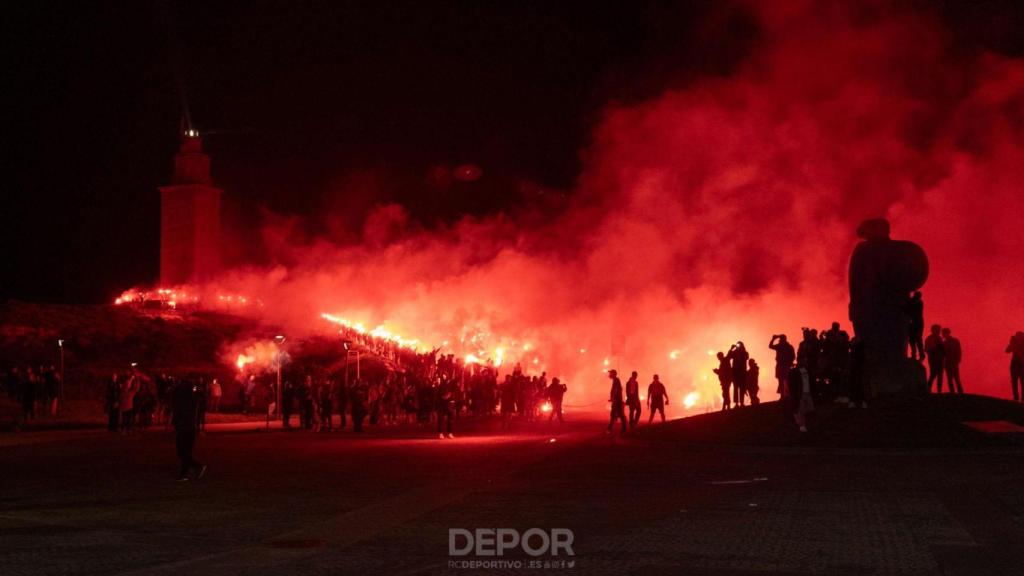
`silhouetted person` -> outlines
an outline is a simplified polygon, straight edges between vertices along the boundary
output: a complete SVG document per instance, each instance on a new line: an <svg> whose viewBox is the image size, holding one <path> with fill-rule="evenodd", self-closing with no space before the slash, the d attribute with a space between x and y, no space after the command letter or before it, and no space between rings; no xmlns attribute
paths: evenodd
<svg viewBox="0 0 1024 576"><path fill-rule="evenodd" d="M743 342L739 342L732 346L727 356L731 363L733 394L733 403L734 407L743 406L745 402L744 398L746 391L747 364L749 360L749 354L746 350Z"/></svg>
<svg viewBox="0 0 1024 576"><path fill-rule="evenodd" d="M962 347L959 340L951 335L951 330L948 326L942 329L943 345L943 365L950 393L964 394L960 377L959 368L962 358Z"/></svg>
<svg viewBox="0 0 1024 576"><path fill-rule="evenodd" d="M177 481L181 482L188 481L190 472L194 471L197 479L203 478L207 467L194 459L192 455L196 440L197 424L197 387L190 381L180 381L175 387L173 393L173 409L172 422L176 435L176 448L178 457L180 461L180 471Z"/></svg>
<svg viewBox="0 0 1024 576"><path fill-rule="evenodd" d="M814 406L811 391L811 375L804 361L798 361L797 367L788 374L789 405L800 432L807 432L806 421L806 415L814 410Z"/></svg>
<svg viewBox="0 0 1024 576"><path fill-rule="evenodd" d="M547 388L546 394L551 404L552 408L549 418L549 422L557 416L559 422L563 422L563 399L567 389L567 385L561 382L559 378L555 377Z"/></svg>
<svg viewBox="0 0 1024 576"><path fill-rule="evenodd" d="M634 429L640 420L641 414L641 405L639 385L637 379L638 375L637 371L633 371L625 386L626 403L629 409L629 427Z"/></svg>
<svg viewBox="0 0 1024 576"><path fill-rule="evenodd" d="M320 413L320 430L329 432L333 431L334 383L329 380L322 383L319 389L318 405Z"/></svg>
<svg viewBox="0 0 1024 576"><path fill-rule="evenodd" d="M295 393L295 387L290 379L285 379L282 384L281 397L281 405L278 409L282 419L282 424L283 428L291 428L290 420L292 416Z"/></svg>
<svg viewBox="0 0 1024 576"><path fill-rule="evenodd" d="M454 438L452 431L452 420L454 417L456 394L455 384L446 380L442 380L437 389L437 394L435 404L437 410L438 432L439 439L450 438Z"/></svg>
<svg viewBox="0 0 1024 576"><path fill-rule="evenodd" d="M748 364L749 366L746 375L745 387L750 399L751 405L755 406L759 405L759 366L753 358L751 358Z"/></svg>
<svg viewBox="0 0 1024 576"><path fill-rule="evenodd" d="M615 370L609 370L608 375L612 382L610 390L609 401L611 405L610 414L610 421L607 429L607 433L611 433L617 418L621 423L621 433L625 434L627 430L627 420L624 411L623 388Z"/></svg>
<svg viewBox="0 0 1024 576"><path fill-rule="evenodd" d="M1011 385L1014 400L1019 401L1024 400L1024 332L1018 330L1011 338L1005 352L1011 355L1010 369Z"/></svg>
<svg viewBox="0 0 1024 576"><path fill-rule="evenodd" d="M944 349L943 342L941 338L941 326L937 324L931 325L931 332L924 342L929 368L928 388L931 389L933 382L937 382L936 389L936 393L941 393L943 380L944 362Z"/></svg>
<svg viewBox="0 0 1024 576"><path fill-rule="evenodd" d="M649 424L653 421L655 413L660 413L661 421L665 422L665 406L669 404L669 400L666 388L659 378L659 375L655 374L648 388L647 401L649 412Z"/></svg>
<svg viewBox="0 0 1024 576"><path fill-rule="evenodd" d="M503 383L499 386L500 404L500 409L503 429L509 429L512 417L515 411L515 406L517 394L516 388L513 380L512 375L506 375Z"/></svg>
<svg viewBox="0 0 1024 576"><path fill-rule="evenodd" d="M194 395L194 399L196 404L197 426L198 430L205 433L206 416L207 408L207 399L209 391L204 378L200 377L196 383L196 390Z"/></svg>
<svg viewBox="0 0 1024 576"><path fill-rule="evenodd" d="M712 370L718 377L721 387L723 404L722 411L730 409L730 388L732 377L732 372L730 362L724 353L718 351L717 356L719 363L719 367Z"/></svg>
<svg viewBox="0 0 1024 576"><path fill-rule="evenodd" d="M367 413L367 409L366 405L368 393L366 386L361 380L357 379L350 388L350 397L351 413L353 424L353 432L362 432L362 425Z"/></svg>
<svg viewBox="0 0 1024 576"><path fill-rule="evenodd" d="M108 431L113 432L118 432L120 423L120 412L118 403L119 399L121 386L118 379L118 375L114 374L108 382L105 395L105 407L108 417Z"/></svg>
<svg viewBox="0 0 1024 576"><path fill-rule="evenodd" d="M775 377L778 382L778 387L777 392L784 400L788 394L788 375L796 358L796 354L793 346L789 343L785 334L773 335L768 347L775 351Z"/></svg>
<svg viewBox="0 0 1024 576"><path fill-rule="evenodd" d="M908 337L911 355L912 359L923 361L925 360L925 351L923 342L924 322L924 308L921 291L915 291L908 301L906 310L909 317L908 332Z"/></svg>
<svg viewBox="0 0 1024 576"><path fill-rule="evenodd" d="M850 356L849 389L850 395L850 407L867 407L866 397L867 393L867 358L866 347L863 341L856 337L851 341Z"/></svg>

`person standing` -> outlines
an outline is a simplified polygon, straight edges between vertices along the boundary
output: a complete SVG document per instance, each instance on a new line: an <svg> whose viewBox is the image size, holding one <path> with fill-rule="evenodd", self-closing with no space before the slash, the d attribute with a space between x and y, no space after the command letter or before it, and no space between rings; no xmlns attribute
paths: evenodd
<svg viewBox="0 0 1024 576"><path fill-rule="evenodd" d="M731 347L729 354L727 356L731 362L733 393L733 406L737 407L745 405L747 366L749 358L749 353L745 350L745 346L741 340Z"/></svg>
<svg viewBox="0 0 1024 576"><path fill-rule="evenodd" d="M334 383L329 379L321 383L319 391L320 431L332 432L333 428L333 414L334 392Z"/></svg>
<svg viewBox="0 0 1024 576"><path fill-rule="evenodd" d="M175 430L176 440L176 450L180 463L180 469L177 482L185 482L189 480L191 472L195 472L195 479L201 479L205 474L207 467L193 458L193 452L196 440L197 430L197 399L198 387L190 381L182 380L175 387L173 393L172 424Z"/></svg>
<svg viewBox="0 0 1024 576"><path fill-rule="evenodd" d="M659 380L659 375L655 374L648 388L647 402L649 413L649 425L652 421L656 412L660 413L661 421L665 423L665 406L669 404L669 400L665 385Z"/></svg>
<svg viewBox="0 0 1024 576"><path fill-rule="evenodd" d="M501 420L503 429L509 429L512 417L514 415L517 392L511 375L506 375L504 382L499 386Z"/></svg>
<svg viewBox="0 0 1024 576"><path fill-rule="evenodd" d="M962 347L958 338L951 336L951 329L947 327L942 328L943 346L943 367L946 375L948 387L951 393L964 394L960 377L959 368L962 358Z"/></svg>
<svg viewBox="0 0 1024 576"><path fill-rule="evenodd" d="M213 378L209 387L209 410L214 413L218 413L220 401L223 393L222 388L217 378Z"/></svg>
<svg viewBox="0 0 1024 576"><path fill-rule="evenodd" d="M625 386L626 403L629 408L629 426L631 429L636 427L640 420L641 414L641 405L639 385L637 380L638 376L637 372L633 371Z"/></svg>
<svg viewBox="0 0 1024 576"><path fill-rule="evenodd" d="M567 385L561 382L559 378L555 377L551 381L546 393L552 407L549 417L549 423L557 416L560 423L563 422L563 402L564 396L567 391Z"/></svg>
<svg viewBox="0 0 1024 576"><path fill-rule="evenodd" d="M924 345L929 367L928 387L930 391L933 383L936 383L936 393L941 393L945 360L944 359L944 349L943 342L941 338L941 327L938 323L931 326L931 332L925 341Z"/></svg>
<svg viewBox="0 0 1024 576"><path fill-rule="evenodd" d="M776 352L775 362L775 377L778 382L777 392L781 398L786 399L788 392L788 374L791 369L796 356L793 346L789 343L785 334L773 335L768 347Z"/></svg>
<svg viewBox="0 0 1024 576"><path fill-rule="evenodd" d="M120 395L120 385L118 376L115 372L107 384L105 399L105 407L108 417L108 423L107 427L109 432L118 432L119 428L120 414L118 403Z"/></svg>
<svg viewBox="0 0 1024 576"><path fill-rule="evenodd" d="M751 358L748 363L749 367L746 375L745 388L750 399L751 406L755 406L759 405L759 366L753 358Z"/></svg>
<svg viewBox="0 0 1024 576"><path fill-rule="evenodd" d="M718 351L717 356L719 363L719 367L712 370L718 377L720 383L722 394L722 411L730 410L730 389L732 376L732 372L730 362L724 353Z"/></svg>
<svg viewBox="0 0 1024 576"><path fill-rule="evenodd" d="M134 400L139 388L139 380L137 375L133 373L122 383L118 404L121 414L121 430L122 434L127 434L132 432L134 428Z"/></svg>
<svg viewBox="0 0 1024 576"><path fill-rule="evenodd" d="M353 431L358 433L362 432L362 425L366 415L366 406L367 392L366 387L360 379L356 379L350 389L350 397L351 413L353 424Z"/></svg>
<svg viewBox="0 0 1024 576"><path fill-rule="evenodd" d="M207 400L209 392L208 387L206 383L205 378L200 376L196 380L194 397L196 405L196 424L198 431L205 433L205 429L207 406Z"/></svg>
<svg viewBox="0 0 1024 576"><path fill-rule="evenodd" d="M921 291L915 291L909 300L907 304L906 310L909 317L909 324L908 335L911 358L915 360L925 361L925 348L922 340L924 328L924 313L922 295Z"/></svg>
<svg viewBox="0 0 1024 576"><path fill-rule="evenodd" d="M1005 352L1011 354L1010 369L1011 385L1014 401L1024 401L1024 331L1017 331L1011 338Z"/></svg>
<svg viewBox="0 0 1024 576"><path fill-rule="evenodd" d="M850 353L850 367L849 376L850 402L849 407L854 408L858 407L867 408L867 358L866 347L863 341L857 337L854 337L851 342Z"/></svg>
<svg viewBox="0 0 1024 576"><path fill-rule="evenodd" d="M450 438L454 438L452 431L452 421L454 417L454 411L456 399L456 395L455 384L444 379L442 379L437 388L437 394L435 404L437 411L438 433L439 439Z"/></svg>
<svg viewBox="0 0 1024 576"><path fill-rule="evenodd" d="M627 430L627 419L624 411L623 388L620 380L617 376L617 371L613 369L608 372L608 376L612 381L609 398L611 406L610 415L610 421L607 429L607 433L611 433L617 419L621 422L621 433L625 434Z"/></svg>
<svg viewBox="0 0 1024 576"><path fill-rule="evenodd" d="M806 365L806 360L800 359L795 370L790 371L788 378L789 394L789 403L796 423L802 433L807 433L807 415L814 410L814 405L811 392L811 381L812 377Z"/></svg>

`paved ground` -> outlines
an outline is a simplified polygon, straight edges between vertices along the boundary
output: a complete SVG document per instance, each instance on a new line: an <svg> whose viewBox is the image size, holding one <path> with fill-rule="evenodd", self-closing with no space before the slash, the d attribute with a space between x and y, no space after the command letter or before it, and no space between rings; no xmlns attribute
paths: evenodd
<svg viewBox="0 0 1024 576"><path fill-rule="evenodd" d="M1024 570L1024 453L1016 447L905 452L787 447L699 446L647 437L604 436L601 422L584 421L558 428L520 426L515 435L503 435L488 423L455 440L440 441L416 429L374 431L361 437L293 432L252 432L248 426L225 427L201 437L198 456L211 464L208 477L196 483L176 484L172 436L158 432L125 438L94 430L25 433L0 437L0 574L416 574L529 573L628 574L1015 574ZM476 570L449 566L448 528L570 528L575 533L573 566L526 569L531 559L520 553L505 559L524 561L523 568Z"/></svg>

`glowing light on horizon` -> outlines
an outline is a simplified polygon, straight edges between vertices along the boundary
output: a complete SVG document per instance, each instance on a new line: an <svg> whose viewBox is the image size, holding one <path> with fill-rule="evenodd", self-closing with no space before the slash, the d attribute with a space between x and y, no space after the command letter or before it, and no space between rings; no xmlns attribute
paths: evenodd
<svg viewBox="0 0 1024 576"><path fill-rule="evenodd" d="M696 391L692 391L685 396L683 400L684 407L688 409L695 406L700 397L700 393Z"/></svg>

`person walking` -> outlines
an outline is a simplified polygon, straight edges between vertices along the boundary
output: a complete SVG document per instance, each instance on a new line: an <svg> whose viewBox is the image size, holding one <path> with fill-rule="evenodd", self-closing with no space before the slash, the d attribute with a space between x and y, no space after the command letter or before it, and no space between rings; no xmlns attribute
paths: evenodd
<svg viewBox="0 0 1024 576"><path fill-rule="evenodd" d="M194 472L196 480L200 479L206 474L207 466L195 460L193 456L197 433L197 400L198 386L191 381L182 381L178 383L173 392L172 424L175 430L176 442L176 450L180 463L178 482L185 482L190 480L190 473Z"/></svg>
<svg viewBox="0 0 1024 576"><path fill-rule="evenodd" d="M665 423L665 406L669 404L669 398L665 386L660 380L658 374L655 374L649 386L647 396L647 402L649 414L649 425L653 420L655 413L660 413L661 421Z"/></svg>
<svg viewBox="0 0 1024 576"><path fill-rule="evenodd" d="M617 371L613 369L608 372L608 376L612 382L609 397L609 401L611 405L610 414L610 421L607 429L607 433L611 433L617 419L621 422L621 433L625 434L627 430L627 419L624 411L623 388L620 380L617 376Z"/></svg>
<svg viewBox="0 0 1024 576"><path fill-rule="evenodd" d="M549 423L556 417L561 424L563 421L563 402L564 396L567 391L567 385L561 382L559 378L554 377L547 389L547 396L552 407L549 417Z"/></svg>
<svg viewBox="0 0 1024 576"><path fill-rule="evenodd" d="M806 365L806 360L799 360L796 369L790 371L788 384L790 389L788 394L790 407L797 425L801 433L807 433L807 415L814 410L814 405L811 392L811 381L812 377Z"/></svg>
<svg viewBox="0 0 1024 576"><path fill-rule="evenodd" d="M633 371L625 386L626 403L629 408L629 426L631 429L636 427L640 420L641 414L641 403L639 385L637 380L638 376L637 372Z"/></svg>

